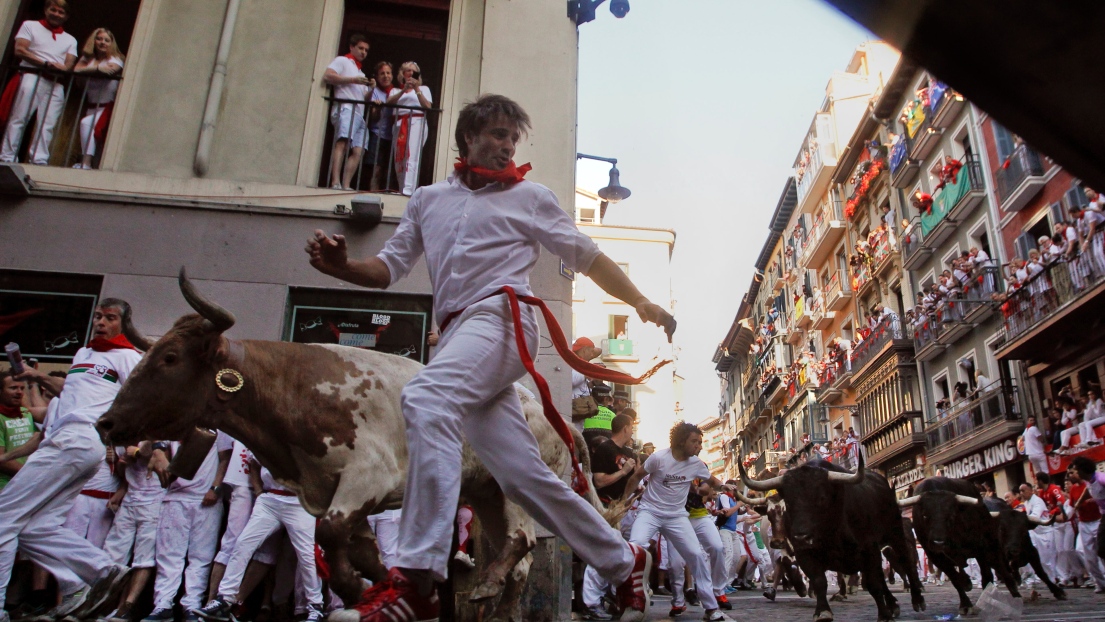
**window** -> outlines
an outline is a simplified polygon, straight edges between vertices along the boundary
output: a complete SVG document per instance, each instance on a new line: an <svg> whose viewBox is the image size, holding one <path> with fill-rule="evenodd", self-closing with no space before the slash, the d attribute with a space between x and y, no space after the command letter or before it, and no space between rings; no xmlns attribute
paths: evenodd
<svg viewBox="0 0 1105 622"><path fill-rule="evenodd" d="M101 290L102 278L98 276L22 271L1 270L0 275L0 343L18 343L24 358L36 358L45 363L69 364L77 350L87 343L91 335L92 315Z"/></svg>
<svg viewBox="0 0 1105 622"><path fill-rule="evenodd" d="M10 138L14 152L10 155L20 162L35 162L64 167L87 164L87 168L98 167L107 133L110 116L100 105L114 101L123 76L99 76L93 81L72 72L66 72L57 79L65 91L63 106L50 106L41 119L33 106L22 106L21 101L30 101L37 83L33 78L21 81L21 89L28 88L22 97L16 96L8 125L2 129L6 138ZM125 57L130 45L134 26L141 0L87 0L79 3L71 1L68 19L63 30L75 38L78 64L84 47L101 27L110 31L121 54ZM31 0L23 2L8 38L3 67L10 68L19 64L14 57L14 39L24 21L36 21L43 18L45 0ZM21 69L20 73L26 77L39 73L39 69ZM1 78L5 86L14 75L10 69ZM85 132L80 131L82 120L86 126Z"/></svg>
<svg viewBox="0 0 1105 622"><path fill-rule="evenodd" d="M1081 187L1075 182L1069 190L1064 195L1062 202L1063 206L1068 209L1073 206L1083 207L1084 208L1089 205L1089 201Z"/></svg>
<svg viewBox="0 0 1105 622"><path fill-rule="evenodd" d="M427 339L432 323L432 296L418 295L352 292L310 288L290 288L286 319L285 339L297 343L329 343L371 349L406 357L425 363L427 359Z"/></svg>
<svg viewBox="0 0 1105 622"><path fill-rule="evenodd" d="M579 221L587 223L597 223L596 215L598 211L594 208L579 208Z"/></svg>
<svg viewBox="0 0 1105 622"><path fill-rule="evenodd" d="M360 190L410 194L414 188L432 183L435 151L439 130L439 104L445 69L445 43L449 19L449 0L420 0L416 2L397 2L385 0L346 0L339 47L333 54L340 56L349 52L348 40L354 33L368 37L370 49L363 65L365 75L371 77L378 63L386 61L392 65L393 85L402 88L401 65L413 60L418 66L422 86L429 89L432 107L426 110L414 93L403 94L398 104L349 107L352 113L359 116L369 129L365 137L365 150L359 162L336 137L333 124L328 124L318 182L320 188L334 185L336 174L341 185ZM394 119L411 115L405 124L395 123ZM345 170L353 170L353 176L347 180ZM348 122L355 130L357 122L350 118ZM401 132L405 139L398 140Z"/></svg>
<svg viewBox="0 0 1105 622"><path fill-rule="evenodd" d="M629 327L629 316L625 315L611 315L610 322L609 338L622 340L629 339L628 333Z"/></svg>
<svg viewBox="0 0 1105 622"><path fill-rule="evenodd" d="M995 121L992 125L999 159L999 165L1011 156L1016 147L1016 141L1013 134L1001 125Z"/></svg>

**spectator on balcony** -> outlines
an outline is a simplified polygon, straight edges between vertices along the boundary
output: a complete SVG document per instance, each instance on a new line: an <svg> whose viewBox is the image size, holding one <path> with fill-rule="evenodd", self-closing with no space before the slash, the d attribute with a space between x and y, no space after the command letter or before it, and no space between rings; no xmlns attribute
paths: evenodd
<svg viewBox="0 0 1105 622"><path fill-rule="evenodd" d="M881 219L887 233L890 248L893 252L898 250L897 239L895 233L895 216L889 202L881 206L882 215Z"/></svg>
<svg viewBox="0 0 1105 622"><path fill-rule="evenodd" d="M93 158L96 154L98 145L102 145L110 119L119 81L114 79L90 77L85 88L85 115L80 122L80 128L82 159L74 168L91 169ZM106 28L97 28L87 40L82 50L82 56L74 68L75 72L91 76L100 75L111 77L117 76L122 72L125 59L117 44L114 34Z"/></svg>
<svg viewBox="0 0 1105 622"><path fill-rule="evenodd" d="M1041 255L1044 265L1050 265L1059 260L1062 256L1062 247L1052 241L1052 238L1046 235L1041 235L1038 239L1038 249Z"/></svg>
<svg viewBox="0 0 1105 622"><path fill-rule="evenodd" d="M1071 260L1078 254L1079 249L1078 242L1079 240L1077 228L1070 223L1062 221L1055 223L1053 232L1055 236L1059 237L1061 241L1056 241L1057 244L1061 244L1066 259Z"/></svg>
<svg viewBox="0 0 1105 622"><path fill-rule="evenodd" d="M401 65L399 71L399 88L392 92L386 103L404 107L395 110L394 139L395 164L397 176L400 181L402 194L410 196L415 189L420 171L421 154L428 137L429 129L424 112L419 112L416 108L431 109L433 104L430 89L422 84L420 68L416 62L408 61Z"/></svg>
<svg viewBox="0 0 1105 622"><path fill-rule="evenodd" d="M331 108L330 119L334 127L334 143L331 155L330 185L332 189L351 190L353 178L359 168L366 141L365 106L359 102L367 101L376 85L374 80L363 74L362 65L370 49L370 44L364 35L355 32L349 37L348 44L349 53L337 57L328 65L322 80L332 87L334 99L343 101L334 103Z"/></svg>
<svg viewBox="0 0 1105 622"><path fill-rule="evenodd" d="M20 69L36 69L34 73L20 70L9 82L0 98L0 122L6 122L6 129L0 151L0 162L15 162L24 137L23 133L33 115L37 116L38 130L31 147L31 164L48 165L54 129L65 107L65 94L63 85L55 80L56 72L69 72L77 61L77 43L75 38L62 29L69 16L69 8L66 0L47 0L45 4L45 18L41 20L29 20L22 23L15 37L14 56L20 60Z"/></svg>
<svg viewBox="0 0 1105 622"><path fill-rule="evenodd" d="M379 105L372 107L370 111L371 124L367 149L373 163L372 176L369 189L376 191L386 187L387 182L384 178L389 170L390 154L391 150L393 113L392 108ZM376 64L374 70L375 84L369 99L376 104L385 104L396 87L393 84L394 67L388 61L381 61Z"/></svg>
<svg viewBox="0 0 1105 622"><path fill-rule="evenodd" d="M1062 398L1056 401L1061 408L1052 410L1060 410L1058 428L1059 443L1057 443L1058 447L1058 453L1065 454L1070 446L1072 436L1080 432L1080 425L1084 420L1080 411L1077 407L1077 403L1072 399L1066 398Z"/></svg>
<svg viewBox="0 0 1105 622"><path fill-rule="evenodd" d="M1100 390L1092 387L1086 390L1086 402L1083 414L1083 421L1080 425L1080 438L1083 445L1088 446L1093 446L1101 443L1096 434L1095 428L1100 425L1105 424L1105 404L1102 400Z"/></svg>
<svg viewBox="0 0 1105 622"><path fill-rule="evenodd" d="M1089 201L1086 209L1099 212L1103 212L1103 204L1105 204L1105 200L1102 199L1101 195L1089 186L1083 185L1082 188L1084 194Z"/></svg>
<svg viewBox="0 0 1105 622"><path fill-rule="evenodd" d="M1083 209L1077 206L1071 206L1069 211L1076 224L1080 248L1089 261L1089 266L1095 278L1105 277L1105 248L1100 233L1105 222L1105 216L1099 211Z"/></svg>
<svg viewBox="0 0 1105 622"><path fill-rule="evenodd" d="M1027 417L1025 430L1022 436L1025 452L1034 472L1048 473L1047 460L1044 443L1045 438L1043 433L1037 425L1036 417L1031 415Z"/></svg>

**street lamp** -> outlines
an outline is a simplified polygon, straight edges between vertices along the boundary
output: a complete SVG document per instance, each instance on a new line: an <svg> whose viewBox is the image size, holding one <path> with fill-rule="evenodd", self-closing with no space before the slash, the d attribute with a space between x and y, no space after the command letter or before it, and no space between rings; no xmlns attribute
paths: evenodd
<svg viewBox="0 0 1105 622"><path fill-rule="evenodd" d="M631 196L631 190L620 185L620 173L616 166L617 162L617 158L609 158L579 153L577 153L577 159L589 159L611 163L612 166L609 173L610 180L608 185L597 192L598 196L608 203L616 203Z"/></svg>

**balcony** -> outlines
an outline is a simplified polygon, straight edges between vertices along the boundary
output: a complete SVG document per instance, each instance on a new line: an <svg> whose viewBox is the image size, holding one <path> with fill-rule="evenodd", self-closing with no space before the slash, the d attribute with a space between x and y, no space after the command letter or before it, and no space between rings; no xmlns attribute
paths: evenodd
<svg viewBox="0 0 1105 622"><path fill-rule="evenodd" d="M803 267L821 265L826 261L844 234L846 224L844 220L841 206L838 200L833 199L826 202L822 208L815 215L811 231L807 239L804 251L800 260Z"/></svg>
<svg viewBox="0 0 1105 622"><path fill-rule="evenodd" d="M852 372L853 366L850 358L845 358L842 362L842 366L835 372L835 376L832 383L832 388L841 392L852 387Z"/></svg>
<svg viewBox="0 0 1105 622"><path fill-rule="evenodd" d="M1026 144L1021 143L996 172L996 183L1002 210L1009 212L1019 211L1040 191L1045 183L1044 170L1039 154Z"/></svg>
<svg viewBox="0 0 1105 622"><path fill-rule="evenodd" d="M928 420L926 434L930 462L941 462L967 445L976 446L983 443L971 441L984 437L999 438L1023 429L1015 387L994 383L974 399L960 403Z"/></svg>
<svg viewBox="0 0 1105 622"><path fill-rule="evenodd" d="M933 112L932 127L943 130L949 129L952 123L956 121L961 111L965 108L967 103L964 97L954 90L937 81L935 86L930 90L930 105Z"/></svg>
<svg viewBox="0 0 1105 622"><path fill-rule="evenodd" d="M924 120L911 137L911 148L909 154L910 158L919 162L928 158L938 145L940 141L940 138L944 131L942 128L937 128L932 125L933 115L930 113L925 116Z"/></svg>
<svg viewBox="0 0 1105 622"><path fill-rule="evenodd" d="M872 467L876 467L891 458L911 448L924 446L926 441L924 432L923 411L904 411L865 435L862 439L866 452L868 462Z"/></svg>
<svg viewBox="0 0 1105 622"><path fill-rule="evenodd" d="M826 308L831 311L839 311L846 308L852 297L852 292L849 286L842 281L841 272L837 271L830 279L825 289Z"/></svg>
<svg viewBox="0 0 1105 622"><path fill-rule="evenodd" d="M832 117L827 113L819 113L816 118L799 156L795 163L795 171L797 200L796 211L800 213L804 212L806 203L812 197L819 197L825 192L837 162L834 139L831 131Z"/></svg>
<svg viewBox="0 0 1105 622"><path fill-rule="evenodd" d="M890 244L889 237L884 231L877 234L873 244L870 248L874 269L874 273L876 277L882 276L889 267L894 265L893 257L897 255L897 251L893 250Z"/></svg>
<svg viewBox="0 0 1105 622"><path fill-rule="evenodd" d="M798 298L794 305L792 326L799 329L808 329L812 321L811 310L809 307L811 301L808 297L803 296Z"/></svg>
<svg viewBox="0 0 1105 622"><path fill-rule="evenodd" d="M604 361L623 362L635 362L639 360L638 356L634 354L634 341L627 339L602 339L602 358Z"/></svg>
<svg viewBox="0 0 1105 622"><path fill-rule="evenodd" d="M1053 263L1010 295L1000 307L1004 317L1004 341L995 354L1000 358L1023 359L1047 359L1046 352L1073 340L1089 344L1097 334L1083 334L1076 327L1093 326L1100 321L1101 300L1105 292L1105 266L1095 256L1095 250L1105 246L1105 231L1098 231L1088 245L1088 249L1071 260Z"/></svg>
<svg viewBox="0 0 1105 622"><path fill-rule="evenodd" d="M852 351L851 368L856 376L861 374L865 365L871 361L883 350L884 346L892 341L902 339L900 321L887 318L879 322L868 337L855 346Z"/></svg>
<svg viewBox="0 0 1105 622"><path fill-rule="evenodd" d="M908 227L901 233L901 240L903 264L904 269L910 271L919 269L933 253L933 247L925 243L924 235L921 225L920 216L915 216L910 222Z"/></svg>
<svg viewBox="0 0 1105 622"><path fill-rule="evenodd" d="M816 391L816 398L818 402L822 404L833 403L843 396L843 388L837 384L838 377L843 370L843 367L827 366L824 372L823 377Z"/></svg>
<svg viewBox="0 0 1105 622"><path fill-rule="evenodd" d="M836 313L832 311L821 311L819 310L814 313L812 328L815 330L827 330L832 326Z"/></svg>
<svg viewBox="0 0 1105 622"><path fill-rule="evenodd" d="M890 148L889 155L890 175L891 173L890 183L894 188L905 189L912 185L916 179L920 166L919 162L910 157L911 140L903 134L898 136L897 140Z"/></svg>
<svg viewBox="0 0 1105 622"><path fill-rule="evenodd" d="M949 220L960 222L970 215L986 196L984 180L981 165L977 156L969 153L963 160L963 166L959 170L955 184L946 186L940 193L951 192L946 200L950 205L947 216Z"/></svg>
<svg viewBox="0 0 1105 622"><path fill-rule="evenodd" d="M865 294L867 290L874 282L873 276L870 268L867 262L863 261L859 265L852 268L853 273L852 278L851 289L861 297Z"/></svg>

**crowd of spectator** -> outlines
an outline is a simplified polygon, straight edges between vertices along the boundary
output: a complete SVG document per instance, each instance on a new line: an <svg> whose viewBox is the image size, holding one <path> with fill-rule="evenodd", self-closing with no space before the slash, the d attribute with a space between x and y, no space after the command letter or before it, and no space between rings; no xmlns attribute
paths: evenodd
<svg viewBox="0 0 1105 622"><path fill-rule="evenodd" d="M916 340L935 334L944 323L960 320L965 316L967 301L977 302L989 300L996 291L996 278L995 264L986 251L973 246L969 251L951 259L947 267L929 286L927 290L917 292L917 305L905 312L905 319L910 332Z"/></svg>

